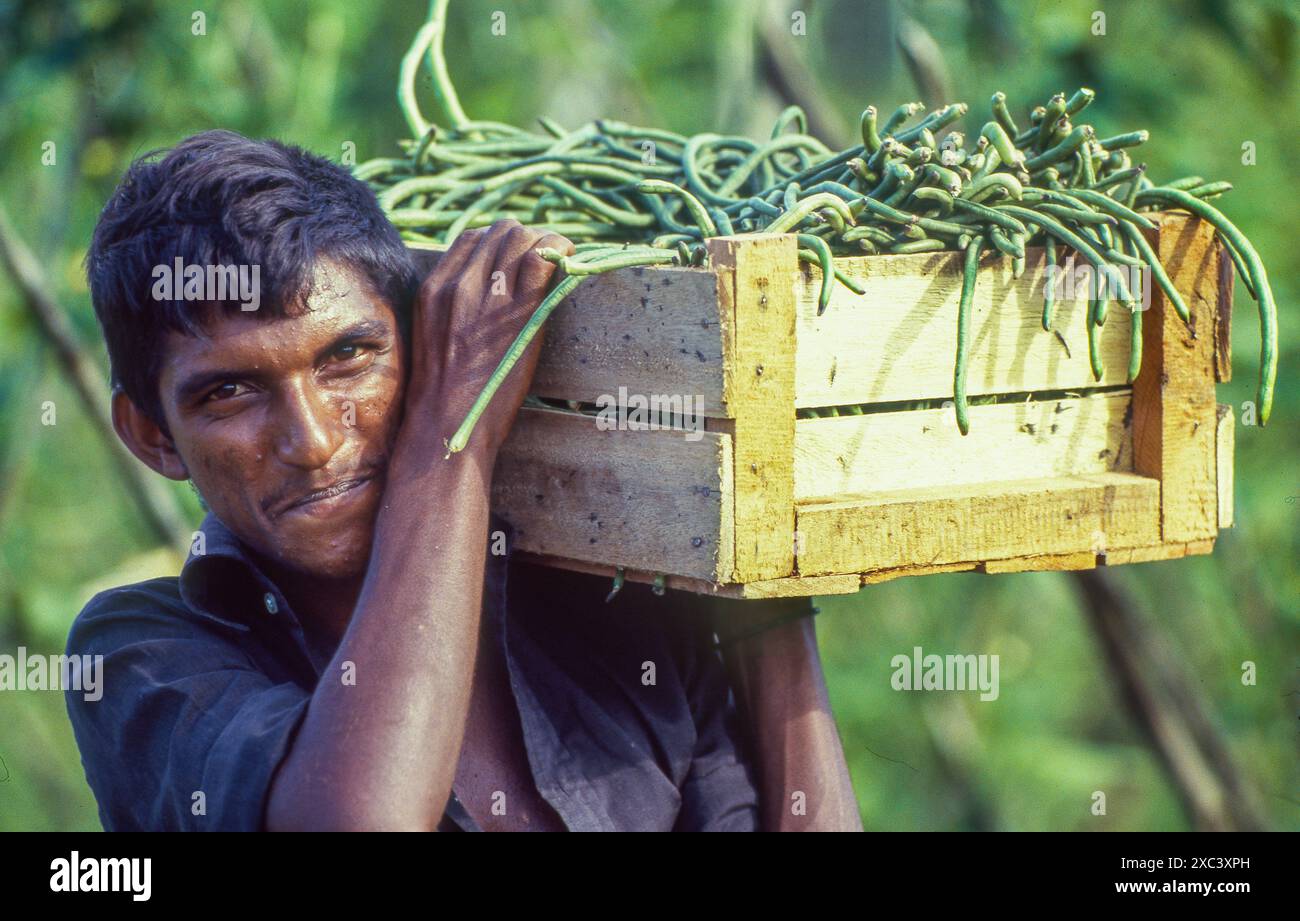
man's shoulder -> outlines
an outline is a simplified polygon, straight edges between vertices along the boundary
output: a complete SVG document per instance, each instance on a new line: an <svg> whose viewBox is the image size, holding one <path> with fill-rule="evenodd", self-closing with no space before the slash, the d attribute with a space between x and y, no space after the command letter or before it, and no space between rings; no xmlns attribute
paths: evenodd
<svg viewBox="0 0 1300 921"><path fill-rule="evenodd" d="M68 635L67 654L85 654L101 650L104 645L115 645L145 636L189 635L198 627L180 592L178 576L155 578L102 590L89 599L73 621Z"/></svg>

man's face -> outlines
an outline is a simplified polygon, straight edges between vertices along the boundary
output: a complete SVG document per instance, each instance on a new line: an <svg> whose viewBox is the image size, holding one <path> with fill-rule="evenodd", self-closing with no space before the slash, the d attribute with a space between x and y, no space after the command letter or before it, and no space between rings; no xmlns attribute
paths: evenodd
<svg viewBox="0 0 1300 921"><path fill-rule="evenodd" d="M396 316L356 274L331 262L318 263L307 312L297 317L263 321L252 315L221 314L209 326L207 338L170 333L159 383L163 410L176 448L194 484L212 512L244 542L279 565L311 575L353 578L367 566L386 467L401 418L404 360Z"/></svg>

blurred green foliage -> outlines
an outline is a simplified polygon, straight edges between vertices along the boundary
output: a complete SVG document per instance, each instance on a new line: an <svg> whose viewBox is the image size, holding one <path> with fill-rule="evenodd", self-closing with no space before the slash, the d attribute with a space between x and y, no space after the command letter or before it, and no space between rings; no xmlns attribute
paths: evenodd
<svg viewBox="0 0 1300 921"><path fill-rule="evenodd" d="M776 54L806 64L844 133L868 102L886 111L918 94L892 37L900 26L917 23L937 41L955 99L967 100L982 121L991 92L1005 89L1018 116L1056 91L1091 85L1099 95L1088 115L1104 133L1147 127L1153 139L1139 154L1157 181L1193 172L1237 185L1221 206L1252 238L1270 270L1281 318L1279 387L1270 428L1237 427L1237 528L1223 535L1212 556L1114 569L1206 698L1270 825L1300 829L1300 776L1296 756L1300 710L1300 471L1296 470L1300 269L1291 146L1297 121L1296 38L1300 15L1294 1L1082 2L819 0L785 4L719 0L456 0L447 48L451 71L470 116L526 124L543 112L570 126L600 115L692 132L721 129L765 137L782 103L762 80L763 59L748 36L763 17L777 17ZM951 575L904 580L821 601L820 638L833 701L868 829L1181 829L1188 824L1167 778L1127 713L1082 615L1070 576L1046 573L1005 576ZM424 14L424 3L202 1L184 6L146 0L0 0L0 200L47 270L53 291L98 359L103 357L81 267L93 222L130 159L210 126L279 138L339 159L350 141L358 159L394 154L405 129L394 99L397 63ZM5 277L0 291L0 649L61 652L68 625L88 596L101 587L177 570L179 548L160 548L121 490L104 451ZM99 827L59 694L0 693L0 830ZM890 690L891 658L916 646L933 653L997 653L1001 658L1001 697L985 704L974 694L912 694ZM1218 394L1238 411L1253 395L1259 347L1254 305L1239 287L1234 332L1234 377ZM1107 792L1108 815L1089 814L1094 790ZM1258 685L1240 682L1245 660L1258 663ZM40 424L45 400L57 405L57 426ZM187 489L175 493L196 521L199 509ZM793 34L791 13L806 13L806 34ZM492 15L505 12L505 34L493 34ZM1242 163L1245 143L1255 145L1256 164ZM196 7L204 16L205 35L194 35ZM1106 14L1104 34L1095 34L1096 10Z"/></svg>

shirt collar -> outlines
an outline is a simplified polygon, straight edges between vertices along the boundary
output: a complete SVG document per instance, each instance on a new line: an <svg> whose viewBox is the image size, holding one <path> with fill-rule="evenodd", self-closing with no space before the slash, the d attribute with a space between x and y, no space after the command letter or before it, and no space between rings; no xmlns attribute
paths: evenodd
<svg viewBox="0 0 1300 921"><path fill-rule="evenodd" d="M192 538L190 550L179 577L179 588L182 599L191 610L203 617L239 631L249 631L248 619L254 611L265 615L272 604L277 610L287 608L282 595L267 576L260 570L243 544L216 516L209 512Z"/></svg>

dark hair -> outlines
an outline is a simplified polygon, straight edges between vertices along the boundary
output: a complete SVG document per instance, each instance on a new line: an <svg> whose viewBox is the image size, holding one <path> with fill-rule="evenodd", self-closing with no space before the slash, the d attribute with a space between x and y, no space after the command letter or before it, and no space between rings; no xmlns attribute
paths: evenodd
<svg viewBox="0 0 1300 921"><path fill-rule="evenodd" d="M265 319L292 316L304 310L316 261L327 256L359 274L405 323L418 281L413 261L367 185L327 159L272 140L251 140L228 130L211 130L192 136L170 150L150 152L132 163L100 215L86 261L92 301L109 353L112 378L140 409L165 428L158 387L163 339L171 331L197 336L216 310L240 311L237 291L224 302L154 299L155 266L172 266L178 257L188 266L258 266L260 304L256 313Z"/></svg>

